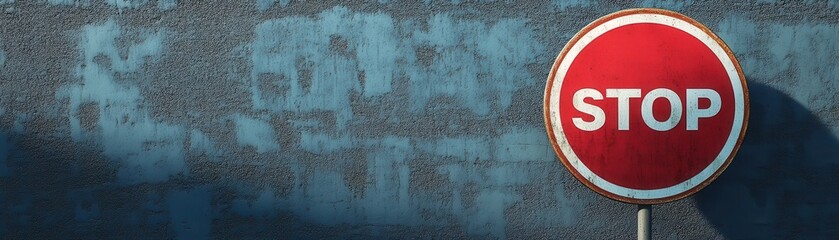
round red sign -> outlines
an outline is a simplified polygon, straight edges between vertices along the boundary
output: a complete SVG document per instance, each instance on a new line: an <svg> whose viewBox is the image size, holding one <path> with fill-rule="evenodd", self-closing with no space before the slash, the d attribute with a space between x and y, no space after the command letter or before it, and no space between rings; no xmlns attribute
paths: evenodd
<svg viewBox="0 0 839 240"><path fill-rule="evenodd" d="M599 193L613 199L630 203L649 204L668 202L689 196L707 185L721 173L731 161L739 146L746 128L748 116L748 92L743 74L735 57L721 39L700 23L679 13L657 9L632 9L617 12L599 19L582 29L565 47L554 63L545 91L545 117L548 134L562 163L584 184Z"/></svg>

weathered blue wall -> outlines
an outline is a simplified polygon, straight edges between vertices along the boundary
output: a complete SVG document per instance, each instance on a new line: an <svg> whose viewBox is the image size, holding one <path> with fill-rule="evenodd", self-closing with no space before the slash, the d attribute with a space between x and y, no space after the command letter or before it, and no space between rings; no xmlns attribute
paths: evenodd
<svg viewBox="0 0 839 240"><path fill-rule="evenodd" d="M542 118L542 96L549 67L565 43L583 26L604 14L630 7L658 7L680 11L707 25L727 42L742 64L751 92L751 119L745 142L730 168L714 183L695 197L654 207L654 233L657 238L707 239L712 238L839 239L839 10L839 1L776 2L624 1L392 1L337 3L314 1L265 0L200 3L171 0L64 0L30 1L0 0L0 238L271 238L275 237L334 238L633 238L635 233L635 207L606 199L586 189L562 167L548 143Z"/></svg>

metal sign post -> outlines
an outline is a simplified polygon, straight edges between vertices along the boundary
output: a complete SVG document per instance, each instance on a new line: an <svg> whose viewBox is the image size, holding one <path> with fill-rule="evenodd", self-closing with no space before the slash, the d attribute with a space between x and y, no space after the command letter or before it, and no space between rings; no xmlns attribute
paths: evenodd
<svg viewBox="0 0 839 240"><path fill-rule="evenodd" d="M651 240L651 210L652 206L645 204L638 205L637 222L638 226L637 233L637 240Z"/></svg>
<svg viewBox="0 0 839 240"><path fill-rule="evenodd" d="M547 80L544 101L544 117L548 135L560 161L579 181L594 191L614 200L638 205L638 239L650 239L651 205L674 201L690 196L708 185L727 168L739 148L746 130L749 111L748 92L744 75L733 53L721 39L699 22L679 13L660 9L629 9L610 14L594 21L570 39L554 63Z"/></svg>

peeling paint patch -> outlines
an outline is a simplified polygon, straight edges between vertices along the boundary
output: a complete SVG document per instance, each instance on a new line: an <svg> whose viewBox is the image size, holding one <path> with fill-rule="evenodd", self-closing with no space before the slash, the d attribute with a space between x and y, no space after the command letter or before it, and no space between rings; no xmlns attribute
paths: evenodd
<svg viewBox="0 0 839 240"><path fill-rule="evenodd" d="M173 9L177 7L177 0L158 0L158 8L165 11L165 10L169 10Z"/></svg>
<svg viewBox="0 0 839 240"><path fill-rule="evenodd" d="M91 0L47 0L47 3L52 5L63 6L64 6L87 7L91 5Z"/></svg>
<svg viewBox="0 0 839 240"><path fill-rule="evenodd" d="M438 156L453 157L468 161L487 160L491 159L490 141L486 139L476 138L450 138L446 137L432 142L426 142L418 144L420 149L426 152L432 153Z"/></svg>
<svg viewBox="0 0 839 240"><path fill-rule="evenodd" d="M556 157L543 129L535 128L528 128L524 129L512 129L500 136L493 148L495 151L495 158L503 162L534 161L553 161Z"/></svg>
<svg viewBox="0 0 839 240"><path fill-rule="evenodd" d="M466 220L467 224L467 229L470 233L479 235L486 234L503 239L506 238L506 223L504 220L504 210L521 199L517 194L490 190L485 190L478 194L475 204L481 206L480 211L476 211Z"/></svg>
<svg viewBox="0 0 839 240"><path fill-rule="evenodd" d="M9 6L4 8L3 11L8 14L9 13L14 13L16 10L15 5L14 7L15 0L0 0L0 6L5 5L11 5ZM0 49L0 67L4 66L3 65L3 56L2 49ZM3 232L1 231L0 231L1 234Z"/></svg>
<svg viewBox="0 0 839 240"><path fill-rule="evenodd" d="M256 119L240 115L233 116L235 123L237 140L240 146L250 146L255 148L258 153L265 153L271 151L275 151L280 149L280 147L276 140L275 132L272 126L266 121Z"/></svg>
<svg viewBox="0 0 839 240"><path fill-rule="evenodd" d="M414 153L409 139L403 138L387 137L382 139L378 151L374 152L368 157L367 172L369 178L374 182L366 187L367 216L368 220L371 224L402 224L412 226L418 224L418 214L410 197L409 188L410 171L408 167L407 162Z"/></svg>
<svg viewBox="0 0 839 240"><path fill-rule="evenodd" d="M204 133L196 129L192 129L190 135L190 151L194 153L202 154L206 154L211 161L217 161L219 157L221 157L223 153L221 149L218 149L212 141Z"/></svg>
<svg viewBox="0 0 839 240"><path fill-rule="evenodd" d="M12 129L14 133L19 134L25 134L26 130L26 123L31 119L31 115L23 113L17 113L15 115Z"/></svg>
<svg viewBox="0 0 839 240"><path fill-rule="evenodd" d="M412 110L420 113L431 99L442 96L456 98L460 104L479 115L489 115L508 108L512 100L512 92L520 88L532 85L539 81L526 71L525 65L535 62L544 47L534 39L532 30L525 26L526 20L516 19L502 19L491 25L480 22L457 20L446 14L437 14L428 20L428 32L419 30L414 26L405 31L411 32L412 39L410 51L401 56L412 56L406 60L407 64L402 66L410 80L411 88ZM430 68L421 68L414 55L414 49L420 46L433 46L438 54Z"/></svg>
<svg viewBox="0 0 839 240"><path fill-rule="evenodd" d="M304 150L313 153L330 153L332 152L354 146L354 141L350 138L346 136L339 138L333 138L325 134L315 133L307 131L301 132L301 142L300 147Z"/></svg>
<svg viewBox="0 0 839 240"><path fill-rule="evenodd" d="M503 184L497 184L508 180L499 178L491 169L486 176L477 168L455 164L449 164L440 168L440 172L449 176L449 180L453 183L452 190L453 199L450 205L446 206L457 218L460 223L465 225L468 233L472 235L487 235L504 239L506 232L506 221L504 211L522 198L516 193L505 189ZM475 184L483 185L477 189ZM500 171L505 168L495 168Z"/></svg>
<svg viewBox="0 0 839 240"><path fill-rule="evenodd" d="M106 3L111 6L119 9L132 8L138 8L148 3L148 0L106 0Z"/></svg>
<svg viewBox="0 0 839 240"><path fill-rule="evenodd" d="M82 53L81 61L76 70L81 82L64 88L56 94L59 99L69 99L69 116L71 136L74 141L98 141L103 147L103 154L120 165L118 176L120 182L128 184L148 182L160 182L168 180L171 176L185 173L184 150L185 131L182 127L156 121L150 117L148 109L144 106L146 102L136 86L115 82L115 75L122 73L132 73L140 71L142 66L149 60L154 61L161 53L164 32L160 31L139 34L140 41L120 49L116 41L125 34L121 27L115 21L111 20L104 23L85 26L81 33L79 48ZM98 108L99 116L96 130L87 130L82 126L79 114L82 105L93 102ZM100 56L105 58L105 62L96 61ZM128 52L124 57L120 52Z"/></svg>
<svg viewBox="0 0 839 240"><path fill-rule="evenodd" d="M410 85L411 110L422 113L430 100L440 97L452 97L469 110L481 115L487 115L508 108L512 100L512 92L522 87L536 84L539 80L528 73L524 65L535 62L544 47L534 39L534 33L525 26L526 20L516 19L503 19L491 25L476 21L456 20L445 14L434 15L427 20L428 30L423 30L413 21L399 22L382 13L356 13L340 6L319 14L316 18L290 17L266 21L256 26L251 61L253 67L250 76L253 108L278 112L283 110L303 113L322 110L335 112L339 129L343 129L353 116L349 98L354 92L368 98L386 95L392 91L394 80L407 78ZM281 76L274 85L289 87L285 95L267 95L260 78L265 74ZM417 48L434 49L430 66L424 66L416 56ZM332 46L337 36L346 42L346 48L337 53ZM308 61L316 64L300 66L295 62ZM312 78L305 78L300 72L310 73ZM356 56L348 56L343 52L354 52Z"/></svg>
<svg viewBox="0 0 839 240"><path fill-rule="evenodd" d="M257 9L261 11L265 11L271 8L274 4L279 3L280 7L285 7L289 4L290 0L256 0Z"/></svg>

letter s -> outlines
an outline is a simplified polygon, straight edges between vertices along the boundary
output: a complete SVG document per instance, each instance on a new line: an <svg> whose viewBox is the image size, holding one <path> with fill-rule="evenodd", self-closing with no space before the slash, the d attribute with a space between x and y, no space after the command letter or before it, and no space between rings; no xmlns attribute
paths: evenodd
<svg viewBox="0 0 839 240"><path fill-rule="evenodd" d="M572 118L572 121L577 128L584 131L593 131L597 130L603 126L605 122L605 114L603 110L597 106L589 104L584 102L584 99L589 98L596 100L603 100L603 95L599 91L589 88L585 88L577 91L573 96L573 106L579 111L594 117L593 121L587 122L578 117Z"/></svg>

